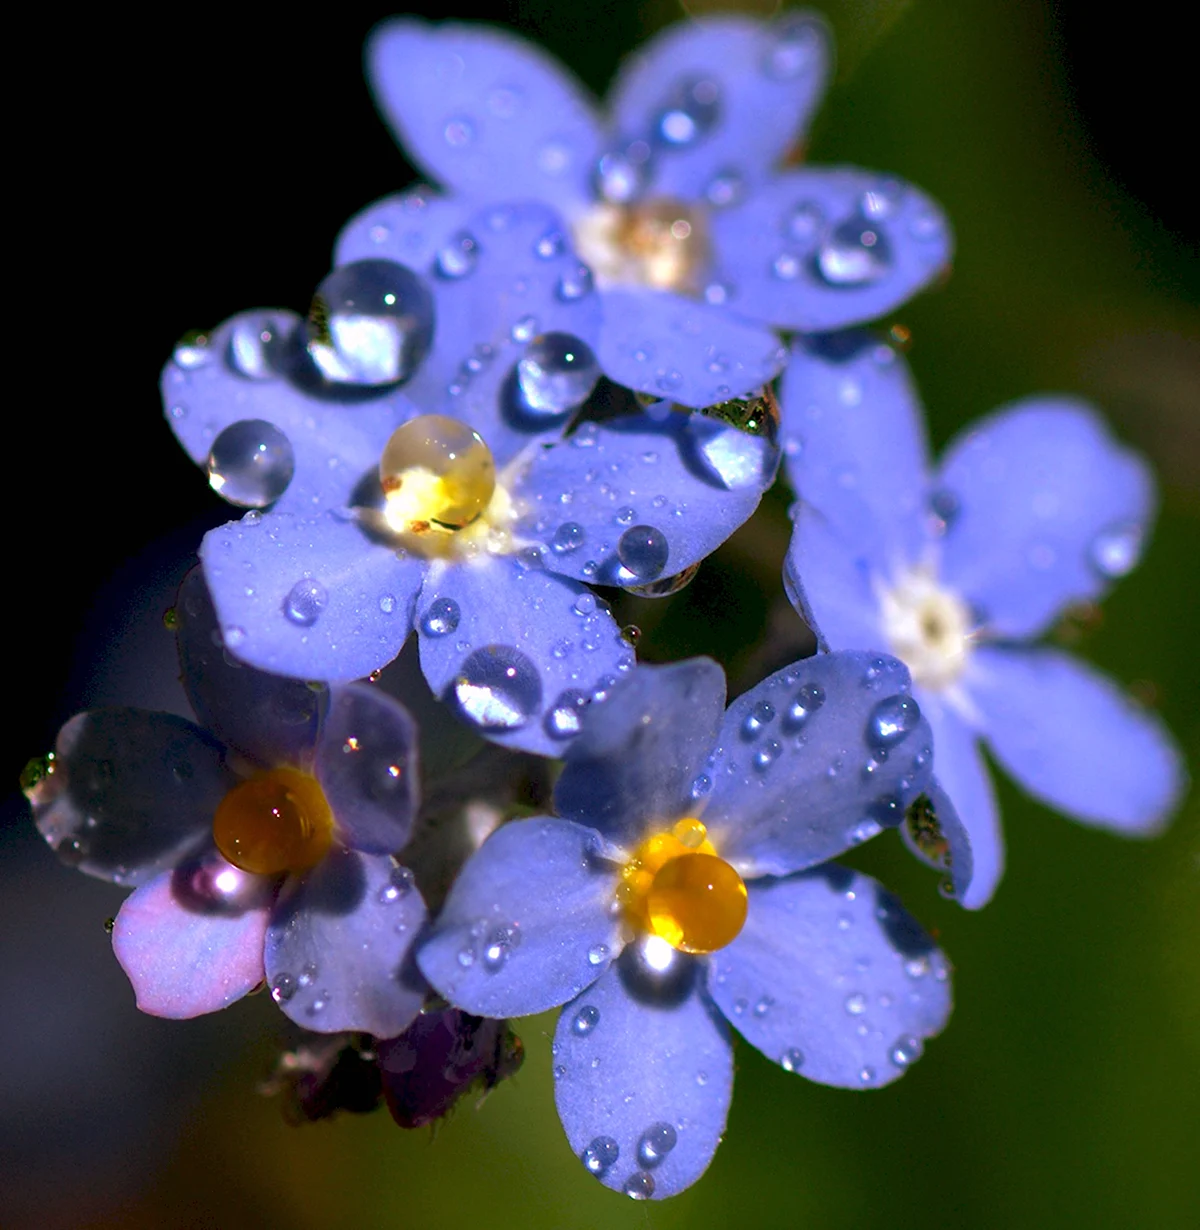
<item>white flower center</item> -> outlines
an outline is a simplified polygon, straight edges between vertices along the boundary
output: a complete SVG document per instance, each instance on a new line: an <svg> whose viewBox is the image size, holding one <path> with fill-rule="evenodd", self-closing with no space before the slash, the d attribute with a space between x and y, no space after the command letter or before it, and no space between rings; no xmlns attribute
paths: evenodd
<svg viewBox="0 0 1200 1230"><path fill-rule="evenodd" d="M957 593L938 584L934 567L919 565L899 573L892 588L881 587L879 592L883 628L892 653L907 665L915 683L933 689L943 689L955 684L968 660L973 632L971 614L967 605Z"/></svg>
<svg viewBox="0 0 1200 1230"><path fill-rule="evenodd" d="M577 254L590 267L599 286L635 285L696 294L702 273L710 262L706 215L700 208L668 198L653 198L626 205L601 202L592 206L574 220L572 228Z"/></svg>

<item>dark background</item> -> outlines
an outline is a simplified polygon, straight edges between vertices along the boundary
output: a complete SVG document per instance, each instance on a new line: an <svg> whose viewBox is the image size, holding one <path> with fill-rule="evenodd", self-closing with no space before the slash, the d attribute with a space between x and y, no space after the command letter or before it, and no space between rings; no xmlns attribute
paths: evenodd
<svg viewBox="0 0 1200 1230"><path fill-rule="evenodd" d="M839 1093L786 1077L743 1045L728 1137L705 1180L668 1204L634 1208L596 1185L571 1158L553 1114L544 1020L528 1023L526 1071L477 1112L467 1106L439 1134L402 1134L381 1116L293 1131L253 1089L269 1063L277 1024L270 1004L252 1000L210 1020L172 1024L138 1016L101 927L123 894L60 868L36 836L18 797L7 798L0 838L0 1223L16 1226L459 1226L512 1209L513 1224L560 1227L624 1225L1015 1226L1191 1226L1200 1221L1200 837L1194 800L1160 842L1134 846L1072 825L1002 788L1011 862L995 904L973 916L938 898L933 880L888 840L872 843L859 861L897 888L957 961L957 1010L947 1031L903 1082L874 1096ZM18 265L8 344L9 387L10 477L5 549L12 713L1 769L8 784L78 706L122 689L143 702L156 680L113 668L121 627L142 611L134 639L163 661L161 578L226 512L170 436L157 399L157 374L178 335L254 305L305 308L343 220L411 174L372 107L360 70L362 39L388 8L344 3L303 24L278 7L247 12L175 7L137 25L113 10L29 13L13 44L37 81L17 99L7 127L17 166L8 196L23 216L9 240ZM809 161L858 163L910 177L944 204L959 234L954 278L901 311L936 445L993 405L1045 388L1081 391L1109 411L1116 432L1151 455L1164 484L1161 521L1143 567L1120 587L1077 648L1161 708L1196 766L1200 740L1195 640L1200 540L1200 210L1182 182L1196 156L1193 46L1174 29L1174 6L1154 2L1102 21L1093 5L1017 0L845 1L824 6L839 40L839 74L813 129ZM764 637L777 649L797 634L777 580L787 530L781 494L668 606L630 608L652 659L706 651L725 662L743 687L758 678ZM542 41L601 92L622 51L681 12L676 4L538 2L426 13L490 16Z"/></svg>

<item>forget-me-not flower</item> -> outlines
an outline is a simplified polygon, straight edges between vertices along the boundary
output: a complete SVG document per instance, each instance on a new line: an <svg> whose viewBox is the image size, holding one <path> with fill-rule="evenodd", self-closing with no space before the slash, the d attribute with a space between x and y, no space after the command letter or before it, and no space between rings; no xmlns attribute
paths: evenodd
<svg viewBox="0 0 1200 1230"><path fill-rule="evenodd" d="M465 202L532 199L553 204L586 267L568 286L576 291L589 271L605 307L597 355L606 375L621 384L696 408L746 393L774 375L785 360L772 329L828 330L871 319L901 303L944 270L953 248L949 228L938 206L918 190L896 179L852 168L787 167L828 78L832 54L828 27L815 15L793 11L768 22L729 14L673 25L625 63L601 115L582 86L538 48L494 27L395 19L381 24L368 45L368 70L380 110L412 159L451 195L439 205L439 243L461 244L458 214ZM339 242L339 262L395 251L391 228L396 203L385 200L353 221Z"/></svg>
<svg viewBox="0 0 1200 1230"><path fill-rule="evenodd" d="M1128 835L1149 835L1162 828L1181 794L1185 777L1180 755L1163 723L1083 662L1056 648L1035 643L1069 604L1096 599L1137 564L1154 515L1154 479L1142 458L1113 441L1095 410L1073 398L1041 395L1002 408L952 441L936 471L928 458L922 411L906 365L895 351L860 332L798 341L784 380L782 393L787 473L799 496L785 577L795 603L826 648L882 649L904 660L912 674L915 694L934 731L938 780L964 828L974 866L968 885L955 875L956 895L969 907L989 901L1003 869L1003 844L996 804L979 746L981 740L1009 774L1040 800L1083 822ZM948 831L952 861L961 844Z"/></svg>
<svg viewBox="0 0 1200 1230"><path fill-rule="evenodd" d="M183 682L200 724L170 714L114 707L81 713L64 725L42 778L28 790L38 828L64 861L96 876L136 888L117 913L112 933L115 954L133 984L139 1008L156 1016L187 1018L221 1009L267 980L276 1003L297 1023L321 1033L355 1029L388 1038L400 1033L419 1013L427 988L409 957L427 915L411 873L392 857L408 840L416 808L415 727L401 704L366 684L317 690L303 682L270 676L227 659L216 638L213 612L198 569L184 582L176 610Z"/></svg>
<svg viewBox="0 0 1200 1230"><path fill-rule="evenodd" d="M588 708L554 794L558 814L503 824L465 865L417 958L425 977L455 1006L487 1016L512 1017L563 1005L554 1041L556 1103L571 1146L591 1174L634 1197L667 1197L694 1183L707 1167L724 1129L734 1079L730 1024L774 1063L823 1083L856 1089L880 1086L898 1077L945 1022L950 1006L947 963L924 932L874 880L824 861L896 823L931 776L930 730L910 694L908 672L894 659L854 652L815 656L778 672L725 708L724 673L708 659L636 669L602 706Z"/></svg>

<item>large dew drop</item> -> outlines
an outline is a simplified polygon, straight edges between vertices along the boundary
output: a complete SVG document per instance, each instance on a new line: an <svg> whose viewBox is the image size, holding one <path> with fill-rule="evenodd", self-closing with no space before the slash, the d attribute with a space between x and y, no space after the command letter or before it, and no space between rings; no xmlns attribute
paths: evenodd
<svg viewBox="0 0 1200 1230"><path fill-rule="evenodd" d="M404 266L378 259L354 262L334 270L321 283L314 296L308 319L308 350L318 370L331 382L369 388L395 386L408 378L429 351L433 336L434 308L432 296L420 277Z"/></svg>
<svg viewBox="0 0 1200 1230"><path fill-rule="evenodd" d="M665 534L654 526L636 525L625 531L618 540L617 555L622 566L636 582L650 581L662 573L668 560L669 546Z"/></svg>
<svg viewBox="0 0 1200 1230"><path fill-rule="evenodd" d="M286 435L270 422L255 419L235 422L219 433L212 445L206 466L211 488L230 503L246 508L263 508L273 503L284 493L293 477L295 465L293 448Z"/></svg>
<svg viewBox="0 0 1200 1230"><path fill-rule="evenodd" d="M479 434L458 420L443 415L422 415L397 428L386 444L380 462L380 482L386 497L385 520L397 532L426 529L432 522L449 529L460 529L472 522L489 504L495 489L495 468L492 454Z"/></svg>
<svg viewBox="0 0 1200 1230"><path fill-rule="evenodd" d="M600 367L591 349L578 338L562 332L549 332L535 337L529 344L524 355L517 364L517 378L525 408L533 414L550 417L562 414L582 404L591 393L600 375Z"/></svg>
<svg viewBox="0 0 1200 1230"><path fill-rule="evenodd" d="M918 726L921 716L918 704L910 695L897 694L880 701L871 712L867 725L867 739L870 744L880 749L888 749L902 742Z"/></svg>
<svg viewBox="0 0 1200 1230"><path fill-rule="evenodd" d="M888 273L892 264L891 248L883 231L876 222L857 216L838 224L825 238L816 252L816 268L822 280L831 287L853 289L869 286L878 282Z"/></svg>
<svg viewBox="0 0 1200 1230"><path fill-rule="evenodd" d="M281 313L251 312L242 314L235 320L229 338L227 360L232 369L245 378L255 380L273 379L283 368L286 339L294 327L295 317Z"/></svg>
<svg viewBox="0 0 1200 1230"><path fill-rule="evenodd" d="M502 732L521 728L541 709L542 687L538 670L531 660L518 650L510 646L492 645L475 651L467 657L452 683L452 692L463 715L484 730Z"/></svg>

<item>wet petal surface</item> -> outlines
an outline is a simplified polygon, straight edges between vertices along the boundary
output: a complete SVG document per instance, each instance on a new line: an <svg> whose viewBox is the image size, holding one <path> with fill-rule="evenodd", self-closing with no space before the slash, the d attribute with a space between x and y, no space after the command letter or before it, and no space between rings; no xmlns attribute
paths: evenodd
<svg viewBox="0 0 1200 1230"><path fill-rule="evenodd" d="M820 1083L855 1089L879 1087L899 1078L923 1051L925 1040L941 1031L951 1010L949 964L930 938L891 894L870 877L834 865L782 880L751 884L748 920L738 939L710 957L708 986L711 994L734 1027L771 1061Z"/></svg>
<svg viewBox="0 0 1200 1230"><path fill-rule="evenodd" d="M734 701L725 715L715 753L705 771L712 793L700 815L719 854L748 875L784 875L821 862L901 822L905 807L927 784L932 764L930 727L912 696L908 671L897 659L856 651L817 655L776 673Z"/></svg>
<svg viewBox="0 0 1200 1230"><path fill-rule="evenodd" d="M608 1187L636 1198L663 1198L683 1190L702 1176L723 1134L732 1092L733 1068L729 1029L704 993L702 964L679 953L673 969L659 981L647 976L632 945L601 979L564 1007L554 1035L555 1102L571 1147L586 1169Z"/></svg>
<svg viewBox="0 0 1200 1230"><path fill-rule="evenodd" d="M417 961L431 984L455 1006L485 1017L522 1016L555 1007L573 997L602 974L620 948L620 924L612 909L618 871L598 858L596 833L586 827L561 820L539 817L506 823L493 833L460 873L428 939L422 944Z"/></svg>
<svg viewBox="0 0 1200 1230"><path fill-rule="evenodd" d="M426 919L425 905L409 871L385 855L363 854L335 846L321 864L305 877L290 879L272 915L266 938L265 963L272 996L291 1020L314 1032L363 1031L379 1037L393 1037L417 1016L427 990L408 954Z"/></svg>
<svg viewBox="0 0 1200 1230"><path fill-rule="evenodd" d="M424 186L380 199L351 218L339 233L334 252L334 265L338 266L359 260L384 259L393 261L425 275L431 275L437 254L467 222L474 209L472 202L443 196Z"/></svg>

